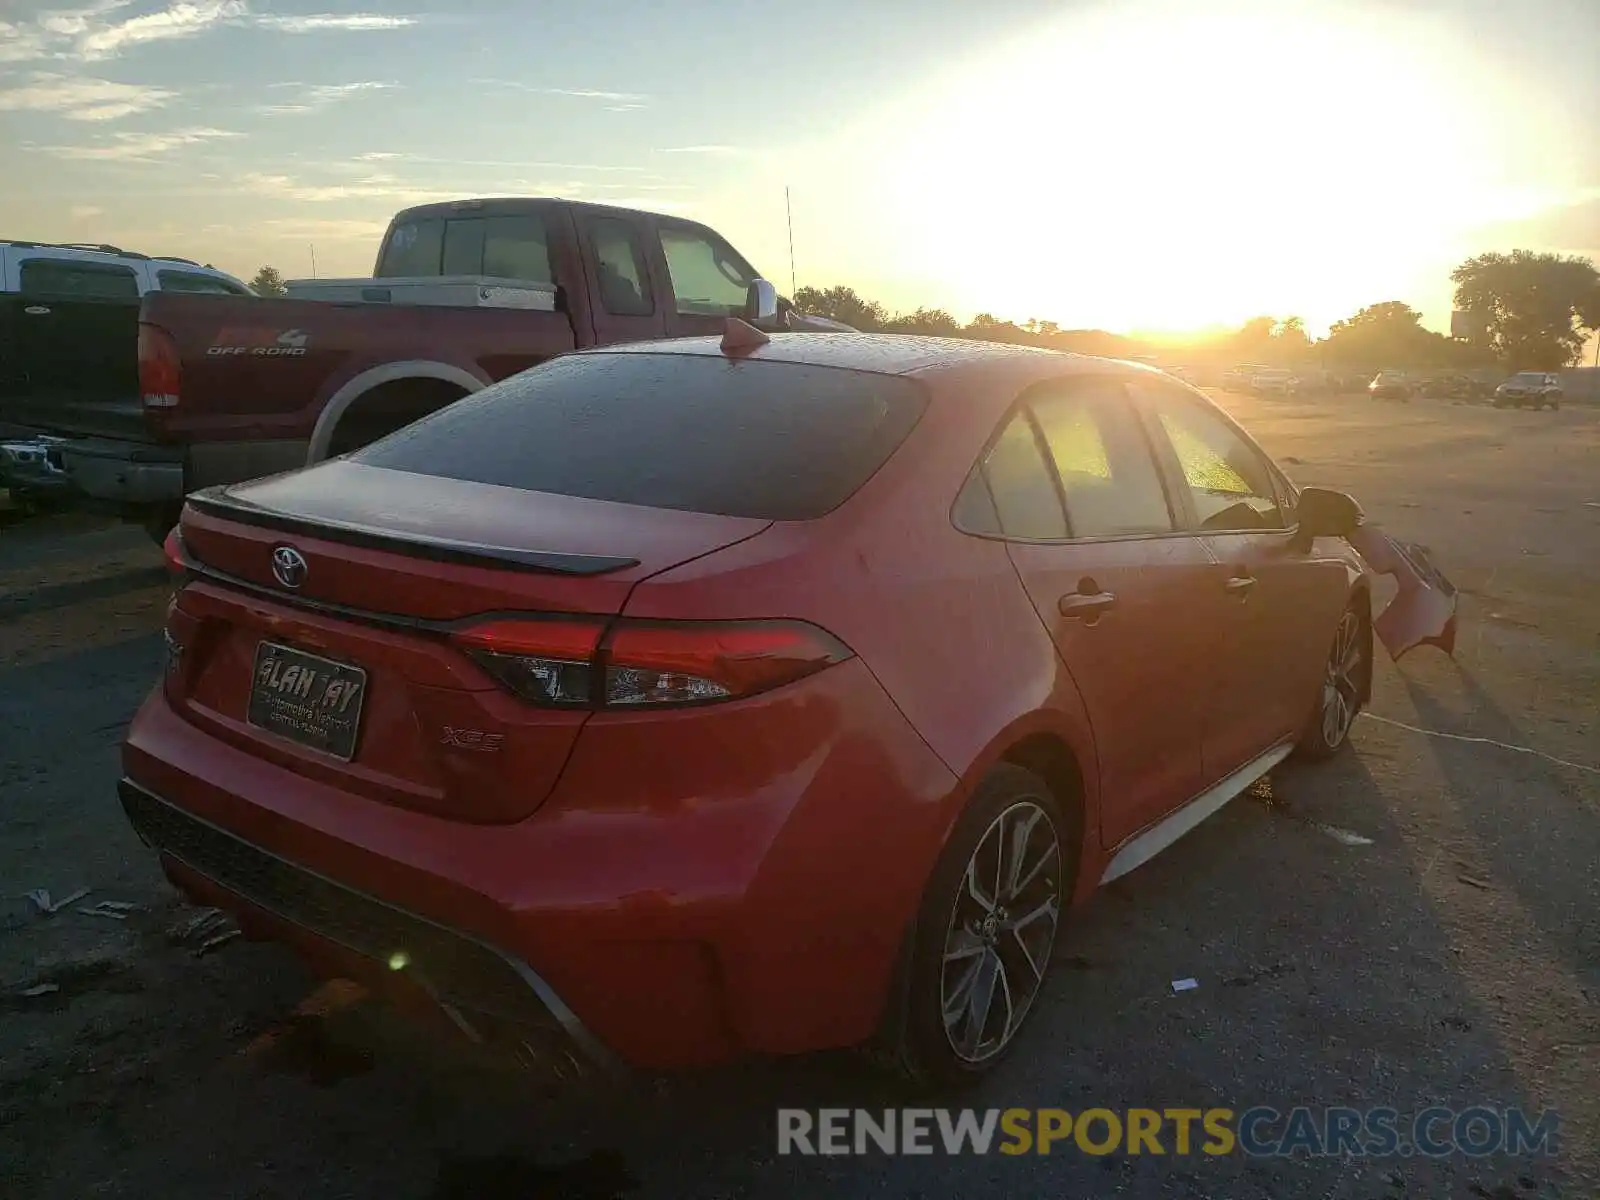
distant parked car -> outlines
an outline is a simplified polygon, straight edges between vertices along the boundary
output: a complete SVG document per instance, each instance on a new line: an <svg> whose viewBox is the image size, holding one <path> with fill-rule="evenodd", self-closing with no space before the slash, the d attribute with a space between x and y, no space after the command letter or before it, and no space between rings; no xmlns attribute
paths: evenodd
<svg viewBox="0 0 1600 1200"><path fill-rule="evenodd" d="M1394 371L1381 371L1368 385L1369 394L1375 399L1395 399L1410 400L1416 391L1414 382L1402 372Z"/></svg>
<svg viewBox="0 0 1600 1200"><path fill-rule="evenodd" d="M1247 391L1260 368L1252 365L1241 365L1224 372L1221 382L1222 389L1226 391Z"/></svg>
<svg viewBox="0 0 1600 1200"><path fill-rule="evenodd" d="M1328 371L1316 369L1304 369L1292 374L1289 381L1289 391L1294 394L1304 395L1311 394L1324 394L1338 390L1338 378Z"/></svg>
<svg viewBox="0 0 1600 1200"><path fill-rule="evenodd" d="M1250 381L1250 391L1258 395L1286 395L1291 392L1292 373L1286 369L1274 368L1262 368L1255 373Z"/></svg>
<svg viewBox="0 0 1600 1200"><path fill-rule="evenodd" d="M1564 394L1559 377L1553 373L1539 372L1519 372L1495 388L1493 403L1496 408L1514 407L1519 408L1530 407L1536 410L1544 408L1559 409Z"/></svg>

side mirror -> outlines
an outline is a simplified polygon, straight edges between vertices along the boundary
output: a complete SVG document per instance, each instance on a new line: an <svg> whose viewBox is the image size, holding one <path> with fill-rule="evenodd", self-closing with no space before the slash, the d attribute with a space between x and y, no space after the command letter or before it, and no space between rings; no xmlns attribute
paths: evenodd
<svg viewBox="0 0 1600 1200"><path fill-rule="evenodd" d="M767 323L774 321L778 313L778 295L775 285L764 279L756 278L749 285L743 315L743 319L752 324Z"/></svg>
<svg viewBox="0 0 1600 1200"><path fill-rule="evenodd" d="M1350 537L1364 520L1364 514L1356 500L1347 493L1315 487L1306 487L1299 490L1296 508L1298 523L1298 541L1307 548L1316 537Z"/></svg>

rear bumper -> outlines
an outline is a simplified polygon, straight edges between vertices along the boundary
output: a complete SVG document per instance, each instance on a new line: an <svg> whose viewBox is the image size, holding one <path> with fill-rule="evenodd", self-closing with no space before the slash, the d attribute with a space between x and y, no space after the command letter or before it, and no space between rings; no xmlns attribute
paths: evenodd
<svg viewBox="0 0 1600 1200"><path fill-rule="evenodd" d="M132 722L123 755L130 820L165 856L219 886L221 907L256 906L372 965L398 953L439 998L465 1012L559 1030L590 1059L653 1068L713 1063L748 1053L784 1053L855 1044L872 1035L882 1014L898 952L947 827L955 780L887 700L864 665L852 660L782 690L792 695L770 710L709 721L693 713L586 728L550 797L531 818L509 825L473 825L366 800L220 742L179 716L158 688Z"/></svg>
<svg viewBox="0 0 1600 1200"><path fill-rule="evenodd" d="M549 985L525 964L481 941L340 884L184 812L126 779L119 784L119 798L131 824L143 842L158 852L169 879L183 890L235 910L247 920L323 959L345 956L360 960L351 973L369 977L392 971L463 1020L476 1031L484 1017L520 1032L523 1041L536 1041L544 1055L556 1058L577 1056L596 1069L615 1070L621 1063L583 1025Z"/></svg>
<svg viewBox="0 0 1600 1200"><path fill-rule="evenodd" d="M179 445L164 445L105 438L76 438L63 441L60 448L65 469L80 492L94 500L127 508L178 505L188 493L213 485L236 483L305 466L308 445L305 441L266 439L242 441L195 442Z"/></svg>
<svg viewBox="0 0 1600 1200"><path fill-rule="evenodd" d="M61 451L65 468L79 490L93 499L126 506L146 506L181 503L184 493L184 456L181 448L105 439L75 439L62 444Z"/></svg>

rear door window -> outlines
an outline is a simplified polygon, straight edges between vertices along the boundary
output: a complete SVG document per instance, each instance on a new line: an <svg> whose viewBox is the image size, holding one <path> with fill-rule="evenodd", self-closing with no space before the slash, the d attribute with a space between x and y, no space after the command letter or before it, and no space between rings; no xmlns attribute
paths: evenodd
<svg viewBox="0 0 1600 1200"><path fill-rule="evenodd" d="M654 312L654 301L648 283L643 252L636 229L630 222L616 218L601 218L589 222L589 232L598 274L598 288L603 305L609 314L621 316L648 316Z"/></svg>
<svg viewBox="0 0 1600 1200"><path fill-rule="evenodd" d="M1086 382L1061 394L1040 396L1031 403L1062 486L1071 536L1079 538L1123 537L1173 532L1174 524L1155 459L1121 386L1117 382Z"/></svg>
<svg viewBox="0 0 1600 1200"><path fill-rule="evenodd" d="M29 258L21 261L19 275L20 294L61 299L95 299L116 300L137 299L140 294L139 280L135 272L129 267L112 264L74 261L65 259Z"/></svg>
<svg viewBox="0 0 1600 1200"><path fill-rule="evenodd" d="M812 520L841 504L877 471L913 428L926 403L920 385L905 378L801 364L729 361L719 355L603 353L570 355L541 365L468 397L352 455L366 465L430 476L660 508L779 520Z"/></svg>

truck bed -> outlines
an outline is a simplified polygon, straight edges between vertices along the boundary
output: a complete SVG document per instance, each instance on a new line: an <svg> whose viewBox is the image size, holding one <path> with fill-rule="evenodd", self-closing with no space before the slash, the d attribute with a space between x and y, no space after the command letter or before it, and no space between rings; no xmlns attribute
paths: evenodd
<svg viewBox="0 0 1600 1200"><path fill-rule="evenodd" d="M309 439L329 399L375 370L424 361L465 375L481 386L575 348L577 338L566 313L506 308L485 308L153 293L145 297L140 320L171 335L181 366L180 400L160 422L166 438L173 440Z"/></svg>

